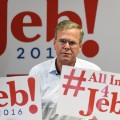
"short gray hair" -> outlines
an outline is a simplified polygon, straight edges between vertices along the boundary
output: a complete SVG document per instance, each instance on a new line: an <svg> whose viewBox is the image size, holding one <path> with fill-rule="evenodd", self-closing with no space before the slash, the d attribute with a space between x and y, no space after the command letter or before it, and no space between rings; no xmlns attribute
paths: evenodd
<svg viewBox="0 0 120 120"><path fill-rule="evenodd" d="M68 29L75 28L79 29L80 33L80 43L81 43L83 39L84 33L81 26L78 24L70 20L65 20L61 21L56 27L55 30L55 38L56 40L58 31Z"/></svg>

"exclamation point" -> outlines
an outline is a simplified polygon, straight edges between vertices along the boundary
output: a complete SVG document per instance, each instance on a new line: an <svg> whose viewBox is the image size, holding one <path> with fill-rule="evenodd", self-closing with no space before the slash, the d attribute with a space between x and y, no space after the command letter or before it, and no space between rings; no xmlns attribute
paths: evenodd
<svg viewBox="0 0 120 120"><path fill-rule="evenodd" d="M31 77L29 78L28 79L28 85L30 93L31 101L34 101L35 99L35 79ZM34 114L38 111L38 107L36 105L32 104L31 106L30 104L29 111L33 114Z"/></svg>
<svg viewBox="0 0 120 120"><path fill-rule="evenodd" d="M98 3L98 0L84 0L85 11L86 19L87 28L88 34L93 34L94 32L94 28L96 19L96 15ZM99 50L99 46L97 42L96 41L91 39L92 40L88 40L84 42L82 49L83 54L87 57L92 57L96 56Z"/></svg>

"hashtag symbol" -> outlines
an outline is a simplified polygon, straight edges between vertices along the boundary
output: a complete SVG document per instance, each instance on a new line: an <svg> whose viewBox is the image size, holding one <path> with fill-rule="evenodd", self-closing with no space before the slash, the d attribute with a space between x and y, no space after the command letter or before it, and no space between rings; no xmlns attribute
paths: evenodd
<svg viewBox="0 0 120 120"><path fill-rule="evenodd" d="M84 78L85 71L83 70L81 73L79 77L74 76L75 70L76 69L72 69L71 73L69 74L71 75L64 75L64 78L68 79L68 80L67 84L63 84L63 88L65 88L64 93L64 95L67 95L69 89L74 89L75 91L73 95L73 96L77 96L77 95L79 91L79 90L83 90L84 92L85 88L83 87L81 87L81 85L83 81L86 81L86 78ZM73 81L76 80L78 81L76 86L72 85L71 84L72 80Z"/></svg>

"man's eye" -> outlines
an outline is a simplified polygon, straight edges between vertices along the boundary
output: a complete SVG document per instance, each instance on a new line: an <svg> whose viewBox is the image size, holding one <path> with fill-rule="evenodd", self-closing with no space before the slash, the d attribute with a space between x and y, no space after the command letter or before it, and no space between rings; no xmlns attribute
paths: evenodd
<svg viewBox="0 0 120 120"><path fill-rule="evenodd" d="M69 44L72 46L76 44L74 41L70 41Z"/></svg>
<svg viewBox="0 0 120 120"><path fill-rule="evenodd" d="M64 44L65 42L66 44L66 40L62 39L59 41Z"/></svg>

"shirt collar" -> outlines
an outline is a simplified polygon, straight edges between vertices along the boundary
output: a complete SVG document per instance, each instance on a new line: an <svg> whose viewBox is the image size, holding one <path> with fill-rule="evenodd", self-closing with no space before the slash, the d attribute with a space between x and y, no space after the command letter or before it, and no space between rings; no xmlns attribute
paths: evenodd
<svg viewBox="0 0 120 120"><path fill-rule="evenodd" d="M49 71L49 73L56 74L57 75L58 74L56 69L55 62L56 58L54 58L51 64Z"/></svg>
<svg viewBox="0 0 120 120"><path fill-rule="evenodd" d="M56 69L55 63L56 59L57 58L54 58L50 67L49 72L49 73L56 74L57 76L58 73ZM76 61L74 67L77 67L79 65L78 58L76 58Z"/></svg>
<svg viewBox="0 0 120 120"><path fill-rule="evenodd" d="M74 67L78 67L79 65L78 58L76 56L76 61Z"/></svg>

